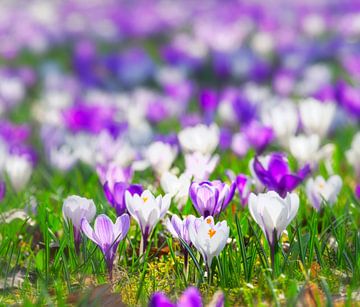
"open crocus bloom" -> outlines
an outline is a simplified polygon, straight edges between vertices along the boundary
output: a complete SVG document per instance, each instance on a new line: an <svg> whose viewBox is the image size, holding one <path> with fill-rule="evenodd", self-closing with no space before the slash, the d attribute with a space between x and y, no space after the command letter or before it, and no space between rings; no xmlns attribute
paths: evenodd
<svg viewBox="0 0 360 307"><path fill-rule="evenodd" d="M225 246L229 235L229 228L226 221L219 222L215 225L213 217L209 216L205 218L204 217L196 218L192 224L189 229L190 239L193 245L201 254L208 267L210 269L213 258L218 256Z"/></svg>
<svg viewBox="0 0 360 307"><path fill-rule="evenodd" d="M108 182L106 182L103 187L104 192L107 199L111 206L115 209L118 216L120 216L125 213L126 213L125 194L126 191L130 191L131 195L137 194L141 194L143 190L141 185L135 184L129 184L125 182L117 182L113 184L113 189L111 190Z"/></svg>
<svg viewBox="0 0 360 307"><path fill-rule="evenodd" d="M332 175L327 181L321 176L317 176L315 179L311 178L307 181L306 188L306 193L309 200L312 206L318 211L319 211L324 200L327 204L332 205L336 202L337 198L342 186L342 179L337 175Z"/></svg>
<svg viewBox="0 0 360 307"><path fill-rule="evenodd" d="M185 173L190 177L193 177L195 181L207 180L217 165L219 161L219 155L212 156L209 154L203 154L196 152L192 154L185 154L185 161L186 169Z"/></svg>
<svg viewBox="0 0 360 307"><path fill-rule="evenodd" d="M336 105L332 103L323 103L313 98L309 98L300 102L300 116L304 131L308 134L317 134L320 138L325 137L331 125L334 118L336 109Z"/></svg>
<svg viewBox="0 0 360 307"><path fill-rule="evenodd" d="M299 205L299 198L297 194L293 193L287 193L286 197L282 198L279 194L273 191L269 191L269 192L256 195L253 193L250 194L248 207L251 215L255 221L263 231L270 245L273 246L280 237L283 232L290 223L293 220L297 213Z"/></svg>
<svg viewBox="0 0 360 307"><path fill-rule="evenodd" d="M208 126L201 124L199 124L193 127L188 127L179 132L178 137L182 150L186 153L192 153L196 152L201 153L204 155L211 155L215 150L218 145L220 136L220 132L218 126L215 124Z"/></svg>
<svg viewBox="0 0 360 307"><path fill-rule="evenodd" d="M160 195L155 198L153 194L149 190L145 190L141 195L135 194L133 195L128 191L125 192L126 207L131 216L136 220L140 227L142 232L142 244L141 252L145 251L147 240L152 231L160 219L164 217L170 206L171 201L171 197L168 193L163 196Z"/></svg>
<svg viewBox="0 0 360 307"><path fill-rule="evenodd" d="M86 218L81 219L81 228L84 234L95 243L99 246L104 255L105 259L109 272L111 278L112 274L112 270L114 259L116 254L117 248L121 240L123 240L127 233L129 229L130 225L130 220L129 215L125 214L117 218L115 225L107 215L101 214L95 219L94 230L90 225Z"/></svg>
<svg viewBox="0 0 360 307"><path fill-rule="evenodd" d="M205 217L210 216L215 216L221 213L225 209L232 199L234 195L236 184L232 183L230 186L218 180L213 181L204 181L199 183L193 182L190 187L189 191L190 193L190 197L193 203L195 208L199 214Z"/></svg>
<svg viewBox="0 0 360 307"><path fill-rule="evenodd" d="M184 173L178 177L170 172L165 172L162 176L160 182L161 186L165 193L169 193L173 198L174 196L174 201L179 209L180 211L186 203L188 199L189 193L189 187L191 183L190 177Z"/></svg>
<svg viewBox="0 0 360 307"><path fill-rule="evenodd" d="M255 156L255 158L252 163L252 170L255 176L264 186L270 190L273 190L280 194L280 196L285 197L287 192L293 191L305 178L310 172L310 167L308 164L306 165L296 173L291 173L286 157L282 154L278 153L274 153L262 159Z"/></svg>
<svg viewBox="0 0 360 307"><path fill-rule="evenodd" d="M73 227L74 235L75 246L78 250L81 239L80 233L81 227L81 221L84 217L89 223L94 219L96 212L96 208L93 200L82 197L75 195L67 197L64 201L62 210L64 219L67 222L71 221Z"/></svg>

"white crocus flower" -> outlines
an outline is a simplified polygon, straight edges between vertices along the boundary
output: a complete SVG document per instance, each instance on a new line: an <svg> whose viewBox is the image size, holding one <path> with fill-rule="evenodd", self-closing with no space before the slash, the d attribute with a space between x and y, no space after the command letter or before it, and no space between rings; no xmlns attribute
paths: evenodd
<svg viewBox="0 0 360 307"><path fill-rule="evenodd" d="M287 147L290 138L296 134L299 124L299 117L298 112L294 104L287 102L277 104L277 105L269 109L265 109L262 115L262 120L264 124L272 128L272 129L275 134L277 139L281 145Z"/></svg>
<svg viewBox="0 0 360 307"><path fill-rule="evenodd" d="M174 201L180 210L186 203L188 199L189 193L189 189L191 182L191 178L187 174L183 174L178 177L170 172L165 172L161 177L160 184L165 193L167 193L174 197Z"/></svg>
<svg viewBox="0 0 360 307"><path fill-rule="evenodd" d="M175 159L177 155L177 149L169 144L161 142L162 141L158 141L153 143L149 146L145 152L145 157L146 159L157 174L161 175L169 170Z"/></svg>
<svg viewBox="0 0 360 307"><path fill-rule="evenodd" d="M337 175L332 175L327 181L321 176L317 176L315 179L311 178L307 181L306 188L306 193L309 200L312 206L318 211L320 210L323 201L332 206L337 201L337 197L341 189L342 185L342 181L341 177Z"/></svg>
<svg viewBox="0 0 360 307"><path fill-rule="evenodd" d="M24 188L30 179L33 169L31 162L26 158L22 156L11 155L6 158L5 170L15 191L18 192Z"/></svg>
<svg viewBox="0 0 360 307"><path fill-rule="evenodd" d="M201 254L209 269L210 269L213 258L218 256L225 246L229 235L229 228L226 221L219 222L215 225L213 217L210 216L205 219L202 217L195 219L189 229L190 240L194 246Z"/></svg>
<svg viewBox="0 0 360 307"><path fill-rule="evenodd" d="M68 197L64 200L63 205L62 211L64 219L67 223L71 222L74 229L74 240L77 247L80 242L81 238L80 234L81 226L81 220L84 218L90 223L94 218L96 214L96 208L93 200L82 197L75 195L73 195Z"/></svg>
<svg viewBox="0 0 360 307"><path fill-rule="evenodd" d="M126 206L128 211L132 217L136 220L140 227L142 232L142 240L140 250L141 255L145 251L148 238L152 231L155 227L158 222L164 217L168 210L170 206L171 202L171 197L168 193L163 196L160 195L155 198L155 197L149 190L145 190L141 195L136 194L132 195L128 190L125 194Z"/></svg>
<svg viewBox="0 0 360 307"><path fill-rule="evenodd" d="M290 138L289 143L289 148L291 153L297 160L302 166L307 163L316 162L320 146L320 140L319 135L313 134L308 136L306 135L301 135L294 137Z"/></svg>
<svg viewBox="0 0 360 307"><path fill-rule="evenodd" d="M352 142L351 147L346 153L346 157L348 161L353 167L358 177L359 175L360 177L360 132L357 132L353 138Z"/></svg>
<svg viewBox="0 0 360 307"><path fill-rule="evenodd" d="M300 112L300 116L304 131L308 134L317 134L321 138L325 137L333 121L335 115L336 107L334 103L323 103L313 98L309 98L302 101L299 106Z"/></svg>
<svg viewBox="0 0 360 307"><path fill-rule="evenodd" d="M219 141L220 134L218 126L215 124L210 125L212 126L208 126L201 124L192 127L188 127L179 132L178 137L182 150L186 153L192 153L196 152L204 154L204 155L213 153L218 145Z"/></svg>
<svg viewBox="0 0 360 307"><path fill-rule="evenodd" d="M263 231L268 241L270 246L274 246L280 238L282 233L294 218L296 216L299 206L299 196L295 193L288 193L284 199L277 193L273 191L269 191L269 192L256 195L253 193L250 194L248 203L250 214Z"/></svg>
<svg viewBox="0 0 360 307"><path fill-rule="evenodd" d="M185 172L189 177L193 177L195 181L200 181L207 180L212 172L213 172L219 160L219 156L217 155L212 156L209 154L204 155L198 152L191 154L185 154L185 162L186 168Z"/></svg>

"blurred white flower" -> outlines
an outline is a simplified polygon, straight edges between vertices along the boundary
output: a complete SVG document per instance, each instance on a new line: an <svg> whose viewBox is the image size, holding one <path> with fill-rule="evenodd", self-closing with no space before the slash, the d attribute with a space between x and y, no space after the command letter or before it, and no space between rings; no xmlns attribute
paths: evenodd
<svg viewBox="0 0 360 307"><path fill-rule="evenodd" d="M9 155L6 160L5 169L6 172L14 189L14 190L18 192L24 188L30 179L33 169L31 162L26 158L22 156L13 155Z"/></svg>
<svg viewBox="0 0 360 307"><path fill-rule="evenodd" d="M174 200L180 211L186 203L188 199L189 195L189 188L191 183L191 179L186 173L182 174L178 177L170 172L165 172L161 177L160 183L162 188L165 192L170 194L174 199Z"/></svg>
<svg viewBox="0 0 360 307"><path fill-rule="evenodd" d="M153 169L157 174L161 175L169 170L175 159L177 155L177 148L169 144L158 141L151 144L146 150L144 155L146 160L147 160Z"/></svg>
<svg viewBox="0 0 360 307"><path fill-rule="evenodd" d="M353 166L357 176L360 176L360 132L357 132L353 138L352 142L351 147L346 153L346 157L349 163Z"/></svg>
<svg viewBox="0 0 360 307"><path fill-rule="evenodd" d="M192 154L185 154L185 162L186 168L185 172L189 177L193 177L194 181L200 181L207 180L217 165L219 161L219 155L212 156L209 154L203 154L196 152Z"/></svg>

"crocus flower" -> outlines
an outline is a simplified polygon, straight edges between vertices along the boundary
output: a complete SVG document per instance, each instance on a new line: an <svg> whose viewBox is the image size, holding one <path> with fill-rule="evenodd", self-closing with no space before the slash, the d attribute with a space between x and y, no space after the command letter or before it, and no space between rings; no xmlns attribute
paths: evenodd
<svg viewBox="0 0 360 307"><path fill-rule="evenodd" d="M218 256L225 246L228 238L230 229L229 228L226 221L222 221L215 224L212 216L205 217L196 218L192 224L189 229L190 239L193 245L201 254L207 266L208 270L210 269L213 258Z"/></svg>
<svg viewBox="0 0 360 307"><path fill-rule="evenodd" d="M215 124L210 125L212 126L208 126L201 124L199 124L193 127L188 127L179 132L178 136L179 140L182 150L186 153L192 153L196 152L201 153L205 155L213 153L218 145L219 141L220 133L218 126Z"/></svg>
<svg viewBox="0 0 360 307"><path fill-rule="evenodd" d="M337 175L332 175L327 181L321 176L317 176L315 179L311 178L307 181L306 188L306 193L309 200L312 205L316 211L319 211L324 201L331 206L337 201L337 197L341 189L342 185L342 181L341 177Z"/></svg>
<svg viewBox="0 0 360 307"><path fill-rule="evenodd" d="M173 215L170 219L166 219L165 224L166 227L169 232L172 236L174 238L180 240L181 245L183 245L182 242L183 240L187 245L191 245L191 242L189 233L189 229L192 224L193 224L196 217L192 215L186 216L182 221L177 215ZM186 248L182 246L182 251L184 255L184 268L185 274L188 274L188 252Z"/></svg>
<svg viewBox="0 0 360 307"><path fill-rule="evenodd" d="M160 182L161 186L165 193L169 193L171 197L173 197L174 201L179 209L180 211L186 203L188 199L189 193L189 188L191 183L191 179L187 174L183 173L179 177L169 172L165 172L162 176Z"/></svg>
<svg viewBox="0 0 360 307"><path fill-rule="evenodd" d="M355 188L355 195L359 200L360 198L360 184L358 184Z"/></svg>
<svg viewBox="0 0 360 307"><path fill-rule="evenodd" d="M115 225L107 215L101 214L95 219L94 229L92 228L86 218L82 218L81 223L81 229L86 236L99 246L104 256L107 266L109 273L110 280L112 278L112 272L113 264L116 254L117 248L121 240L123 240L127 233L129 229L130 225L130 219L128 215L124 214L116 219Z"/></svg>
<svg viewBox="0 0 360 307"><path fill-rule="evenodd" d="M320 140L319 135L313 134L308 136L306 135L301 135L294 137L290 138L289 143L289 148L291 153L297 160L301 165L305 165L306 163L315 162L317 161L320 145Z"/></svg>
<svg viewBox="0 0 360 307"><path fill-rule="evenodd" d="M168 210L170 206L171 201L171 197L168 193L163 196L160 195L155 198L153 194L149 190L145 190L141 195L135 194L133 195L128 191L125 192L126 207L131 216L136 220L139 225L141 229L142 235L142 239L140 249L140 255L146 250L147 241L152 231L155 227L159 220L163 218Z"/></svg>
<svg viewBox="0 0 360 307"><path fill-rule="evenodd" d="M135 184L129 184L125 182L117 182L113 184L112 190L108 182L107 182L103 185L103 189L106 197L111 206L115 209L118 216L120 216L125 213L126 213L125 194L126 191L129 191L132 195L136 194L141 195L141 194L143 190L141 185Z"/></svg>
<svg viewBox="0 0 360 307"><path fill-rule="evenodd" d="M202 307L203 305L201 295L198 289L194 287L188 287L183 293L179 299L177 303L172 303L170 299L162 292L155 292L152 296L149 303L149 307ZM224 295L221 291L217 291L212 298L211 303L207 306L220 307L224 307Z"/></svg>
<svg viewBox="0 0 360 307"><path fill-rule="evenodd" d="M24 188L30 179L31 175L33 171L33 165L25 156L11 155L6 159L5 170L15 191L18 192Z"/></svg>
<svg viewBox="0 0 360 307"><path fill-rule="evenodd" d="M209 154L204 155L198 152L191 154L185 154L185 164L186 168L185 172L189 177L193 177L195 181L207 180L217 165L219 161L219 155L212 156Z"/></svg>
<svg viewBox="0 0 360 307"><path fill-rule="evenodd" d="M266 108L262 113L262 120L266 125L271 127L277 139L282 146L287 146L289 141L290 137L294 136L298 128L299 124L299 117L298 112L294 104L290 103L280 103L268 109Z"/></svg>
<svg viewBox="0 0 360 307"><path fill-rule="evenodd" d="M244 128L244 133L249 144L255 149L257 153L262 153L268 145L273 139L274 134L272 128L263 125L256 121L252 121L251 123Z"/></svg>
<svg viewBox="0 0 360 307"><path fill-rule="evenodd" d="M115 183L118 182L130 182L133 175L133 170L129 167L124 168L114 163L112 163L108 165L97 165L96 170L99 177L101 183L104 184L107 182L111 190L113 188Z"/></svg>
<svg viewBox="0 0 360 307"><path fill-rule="evenodd" d="M244 207L246 206L248 202L248 198L251 192L251 187L253 183L253 180L249 177L243 174L239 174L236 178L235 183L236 181L236 186L239 193L242 206Z"/></svg>
<svg viewBox="0 0 360 307"><path fill-rule="evenodd" d="M170 145L170 144L158 141L153 143L146 149L145 154L146 159L157 174L161 175L165 172L169 170L175 159L177 155L177 151L176 147Z"/></svg>
<svg viewBox="0 0 360 307"><path fill-rule="evenodd" d="M6 183L0 179L0 200L1 202L4 198L6 193Z"/></svg>
<svg viewBox="0 0 360 307"><path fill-rule="evenodd" d="M218 180L213 181L204 181L199 183L195 182L192 183L189 190L190 197L193 203L195 208L199 214L205 217L210 216L215 216L220 214L225 209L232 199L234 195L236 185L233 182L230 186Z"/></svg>
<svg viewBox="0 0 360 307"><path fill-rule="evenodd" d="M64 201L62 210L64 219L67 222L71 221L73 228L75 246L78 251L81 240L81 236L80 232L81 228L81 221L84 217L89 223L94 219L96 212L96 208L93 200L82 197L75 195L67 197Z"/></svg>
<svg viewBox="0 0 360 307"><path fill-rule="evenodd" d="M257 224L259 225L267 239L271 250L271 260L274 268L275 247L283 232L290 223L293 220L297 213L299 205L299 198L297 194L288 192L284 198L274 191L269 191L269 192L256 195L253 193L250 194L248 207L251 215Z"/></svg>
<svg viewBox="0 0 360 307"><path fill-rule="evenodd" d="M306 165L296 173L291 173L286 157L282 154L278 153L274 153L270 155L263 158L261 163L259 158L255 157L252 166L254 174L259 181L266 187L270 190L273 190L280 194L283 197L285 197L287 192L293 191L305 178L309 174L310 170L309 165Z"/></svg>
<svg viewBox="0 0 360 307"><path fill-rule="evenodd" d="M331 103L323 103L313 98L309 98L300 102L300 116L304 131L308 134L317 134L320 138L325 137L331 125L335 115L336 108L335 104Z"/></svg>

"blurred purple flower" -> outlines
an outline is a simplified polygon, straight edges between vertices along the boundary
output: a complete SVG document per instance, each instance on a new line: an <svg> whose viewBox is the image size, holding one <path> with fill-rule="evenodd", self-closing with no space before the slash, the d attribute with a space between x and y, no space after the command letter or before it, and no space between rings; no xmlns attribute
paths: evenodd
<svg viewBox="0 0 360 307"><path fill-rule="evenodd" d="M229 148L230 148L232 141L232 137L233 135L231 130L226 128L222 128L221 127L220 132L219 146L221 150L225 150Z"/></svg>
<svg viewBox="0 0 360 307"><path fill-rule="evenodd" d="M355 195L359 200L360 198L360 184L358 184L355 188Z"/></svg>
<svg viewBox="0 0 360 307"><path fill-rule="evenodd" d="M6 183L4 181L0 181L0 201L1 201L5 198L6 192Z"/></svg>
<svg viewBox="0 0 360 307"><path fill-rule="evenodd" d="M189 191L190 197L192 201L195 208L200 215L205 217L210 216L216 216L220 214L227 206L233 198L236 186L234 181L230 186L224 183L219 180L213 181L204 181L199 183L193 182L190 187Z"/></svg>
<svg viewBox="0 0 360 307"><path fill-rule="evenodd" d="M129 191L131 195L137 194L140 195L143 191L142 186L137 184L129 184L125 182L115 182L112 187L109 186L109 182L107 182L103 185L103 189L106 197L111 206L116 210L117 216L120 216L128 211L126 210L125 195L125 191Z"/></svg>
<svg viewBox="0 0 360 307"><path fill-rule="evenodd" d="M250 123L255 117L257 112L256 107L253 103L248 100L243 94L239 94L234 97L234 99L232 104L233 106L234 112L236 113L238 120L241 125L245 125Z"/></svg>
<svg viewBox="0 0 360 307"><path fill-rule="evenodd" d="M219 103L218 94L215 90L211 89L204 89L200 91L199 100L200 106L203 111L205 118L206 123L211 123L213 120L213 118Z"/></svg>
<svg viewBox="0 0 360 307"><path fill-rule="evenodd" d="M110 279L112 279L112 272L113 264L116 254L117 249L120 241L124 239L129 229L130 225L130 219L128 214L124 214L116 219L115 225L107 215L101 214L95 220L94 228L91 227L88 221L84 217L81 221L81 228L84 234L95 243L99 246L104 255L108 270Z"/></svg>
<svg viewBox="0 0 360 307"><path fill-rule="evenodd" d="M253 146L257 153L261 154L272 140L273 140L274 136L273 131L270 127L264 126L257 121L252 121L251 123L244 128L244 133L249 143Z"/></svg>
<svg viewBox="0 0 360 307"><path fill-rule="evenodd" d="M358 89L354 87L348 86L345 82L341 81L337 83L337 94L338 100L343 108L347 111L349 115L358 118L360 118L360 94Z"/></svg>
<svg viewBox="0 0 360 307"><path fill-rule="evenodd" d="M272 153L268 158L267 163L262 163L256 156L253 163L253 169L256 175L259 180L264 186L270 190L276 191L280 196L285 197L287 193L293 191L305 178L310 172L310 167L308 164L306 165L296 173L291 173L286 157L280 153Z"/></svg>
<svg viewBox="0 0 360 307"><path fill-rule="evenodd" d="M181 296L176 304L172 303L171 301L164 293L160 292L155 292L152 296L149 302L149 307L201 307L203 306L202 302L202 298L200 293L198 289L194 287L189 287ZM223 305L218 305L221 306Z"/></svg>
<svg viewBox="0 0 360 307"><path fill-rule="evenodd" d="M236 178L236 186L239 193L240 198L241 202L241 204L244 208L247 205L248 199L251 192L252 179L249 177L243 174L239 174Z"/></svg>

